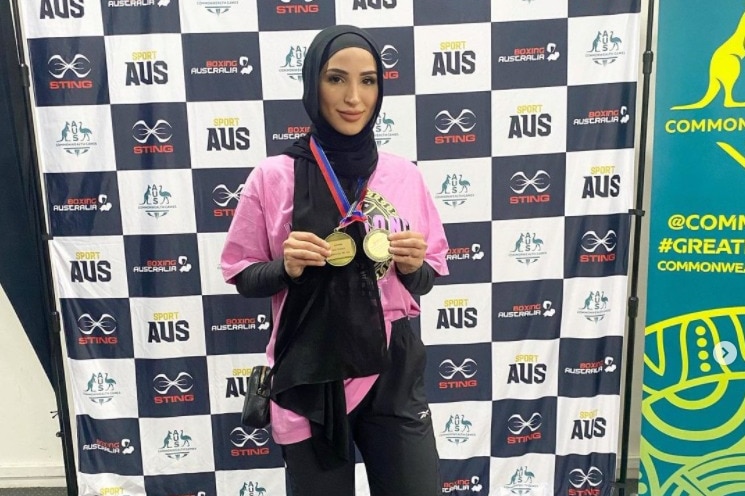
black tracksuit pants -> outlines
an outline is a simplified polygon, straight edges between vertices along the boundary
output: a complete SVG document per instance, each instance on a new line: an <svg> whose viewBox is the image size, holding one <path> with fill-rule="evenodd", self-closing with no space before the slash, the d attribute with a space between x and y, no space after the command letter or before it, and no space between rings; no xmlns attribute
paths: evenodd
<svg viewBox="0 0 745 496"><path fill-rule="evenodd" d="M413 333L406 318L393 322L390 347L391 365L378 379L366 397L348 416L352 437L363 458L372 496L435 496L441 493L438 459L430 411L425 396L423 378L426 358L424 345ZM350 461L341 467L326 470L321 466L309 439L298 443L282 446L292 496L353 496L355 492L355 479L354 446L350 445Z"/></svg>

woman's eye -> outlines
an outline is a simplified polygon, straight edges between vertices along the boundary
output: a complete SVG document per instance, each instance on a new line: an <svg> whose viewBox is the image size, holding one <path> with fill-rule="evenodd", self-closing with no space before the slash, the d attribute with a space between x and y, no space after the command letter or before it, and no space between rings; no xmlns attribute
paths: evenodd
<svg viewBox="0 0 745 496"><path fill-rule="evenodd" d="M330 75L329 77L328 75L327 81L330 83L335 83L333 84L339 83L343 80L342 79L340 76L334 75Z"/></svg>
<svg viewBox="0 0 745 496"><path fill-rule="evenodd" d="M363 81L364 84L369 85L376 85L377 83L377 82L376 78L365 78Z"/></svg>

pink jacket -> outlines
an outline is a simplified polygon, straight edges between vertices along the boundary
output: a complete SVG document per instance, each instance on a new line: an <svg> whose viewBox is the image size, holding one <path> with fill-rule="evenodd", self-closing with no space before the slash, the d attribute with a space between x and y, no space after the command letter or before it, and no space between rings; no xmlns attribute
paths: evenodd
<svg viewBox="0 0 745 496"><path fill-rule="evenodd" d="M285 154L266 158L252 171L246 182L222 252L221 265L224 278L228 283L234 283L234 277L252 263L269 261L283 258L282 244L291 231L294 184L294 160ZM448 247L440 217L419 171L413 163L394 155L379 152L378 165L368 184L367 203L377 206L368 216L368 224L372 227L382 227L394 232L406 228L423 234L428 245L425 259L439 275L447 275L446 255ZM418 305L396 276L393 266L378 280L388 339L390 339L392 321L405 317L417 317L420 312ZM271 403L272 434L278 444L291 444L311 437L308 419ZM373 385L378 376L371 376L345 380L345 392L348 412L358 405ZM266 351L269 364L273 364L275 339L287 291L283 290L272 297L272 310L275 317L274 328Z"/></svg>

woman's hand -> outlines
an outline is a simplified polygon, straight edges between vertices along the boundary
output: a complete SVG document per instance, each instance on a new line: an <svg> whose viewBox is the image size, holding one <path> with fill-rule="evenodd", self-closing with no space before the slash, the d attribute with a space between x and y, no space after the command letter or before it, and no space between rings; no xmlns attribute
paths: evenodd
<svg viewBox="0 0 745 496"><path fill-rule="evenodd" d="M422 234L414 231L402 231L389 234L390 247L389 251L392 255L393 261L396 265L397 270L402 274L408 274L416 271L422 266L426 254L427 244Z"/></svg>
<svg viewBox="0 0 745 496"><path fill-rule="evenodd" d="M326 258L331 255L330 246L327 242L314 234L309 232L297 231L292 231L289 236L283 243L283 252L284 266L285 270L290 277L294 279L300 277L307 266L324 266L326 263Z"/></svg>

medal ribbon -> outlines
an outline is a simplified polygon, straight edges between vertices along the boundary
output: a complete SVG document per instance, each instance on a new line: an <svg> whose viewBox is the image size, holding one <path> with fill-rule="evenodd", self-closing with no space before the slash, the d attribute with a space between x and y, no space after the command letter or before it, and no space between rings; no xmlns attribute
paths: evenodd
<svg viewBox="0 0 745 496"><path fill-rule="evenodd" d="M310 147L316 161L342 217L338 227L344 228L356 221L364 222L367 217L360 209L367 192L367 187L362 187L366 182L363 178L359 178L356 190L359 198L354 204L350 204L332 168L328 159L323 150L317 143L314 137L310 136Z"/></svg>

